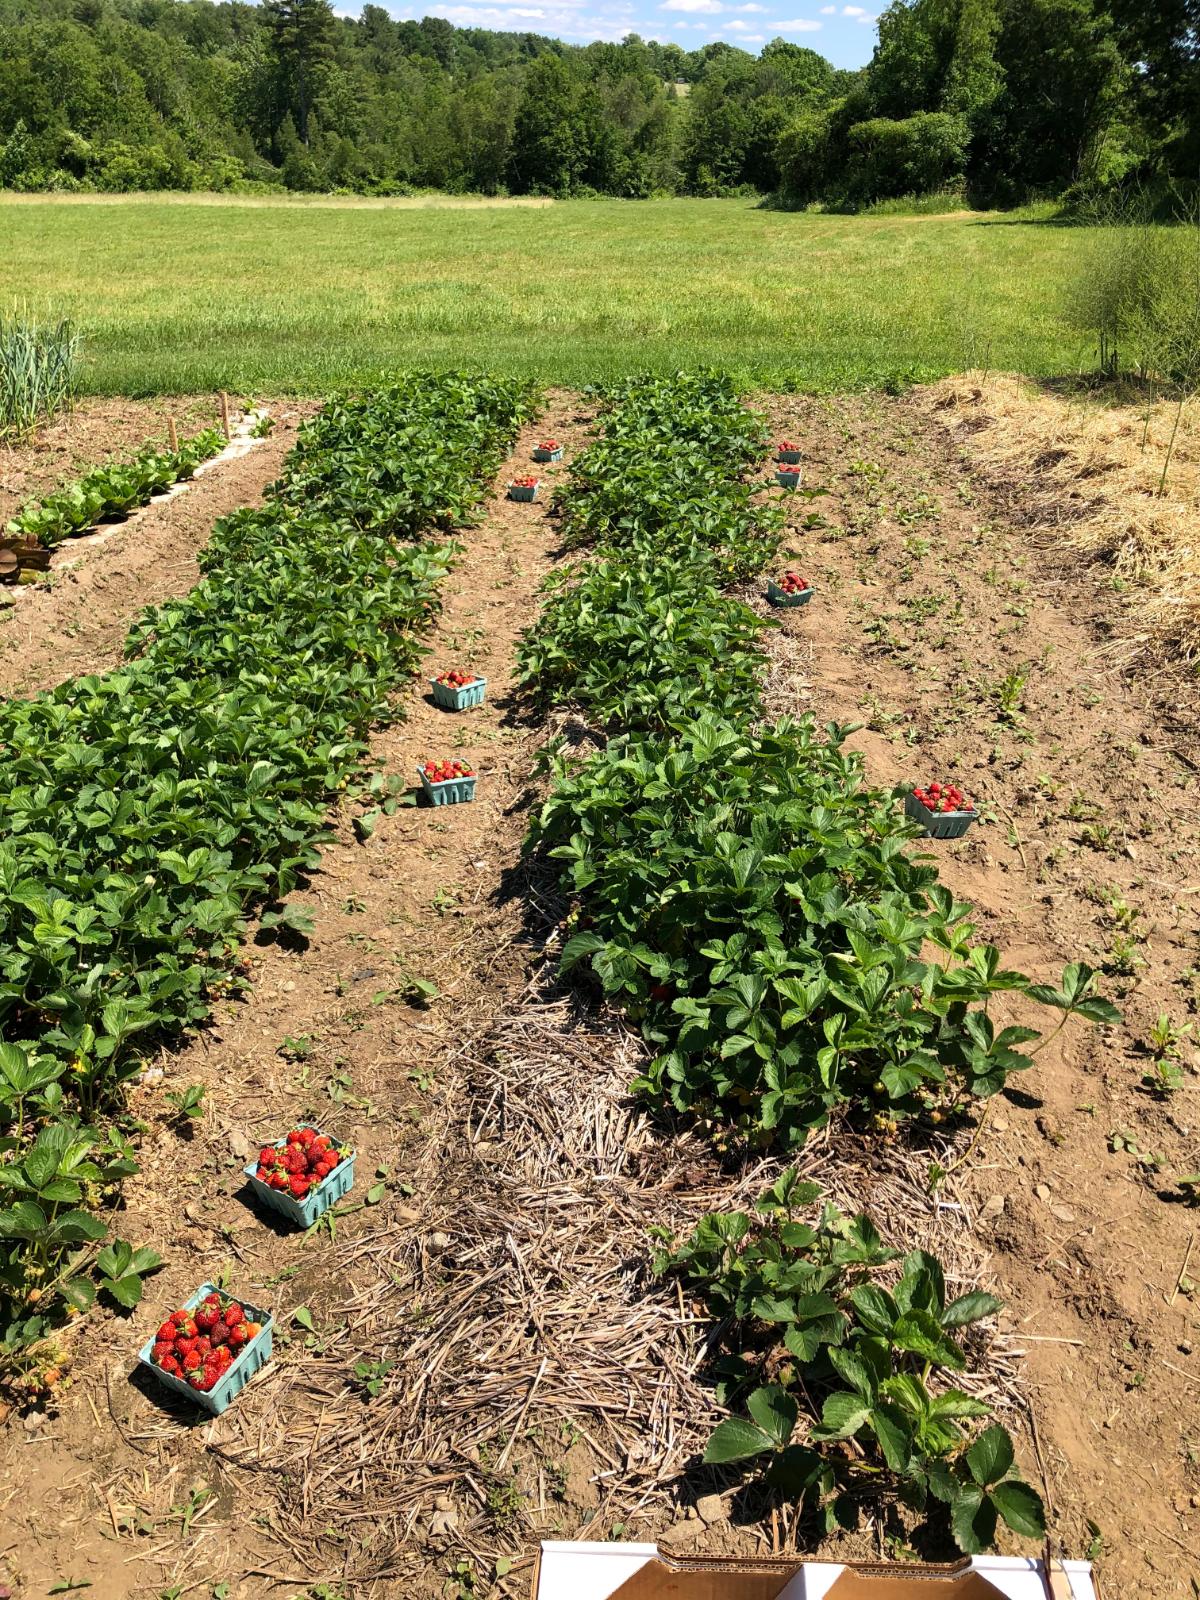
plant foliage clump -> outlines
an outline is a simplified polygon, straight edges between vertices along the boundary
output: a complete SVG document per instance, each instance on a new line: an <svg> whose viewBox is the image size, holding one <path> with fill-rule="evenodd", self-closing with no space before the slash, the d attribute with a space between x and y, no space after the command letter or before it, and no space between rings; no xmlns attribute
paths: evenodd
<svg viewBox="0 0 1200 1600"><path fill-rule="evenodd" d="M1023 1537L1045 1536L1041 1498L1015 1471L1012 1439L999 1423L985 1423L992 1409L956 1381L973 1367L970 1330L1001 1308L995 1296L976 1289L950 1299L941 1263L921 1249L899 1259L865 1214L850 1219L826 1202L810 1222L801 1213L820 1199L819 1185L803 1182L789 1169L758 1201L754 1213L708 1214L683 1245L658 1251L656 1270L681 1274L721 1322L729 1353L717 1361L719 1398L748 1414L731 1416L715 1429L704 1458L710 1464L754 1462L763 1468L766 1485L804 1501L828 1531L857 1525L859 1503L887 1485L910 1507L943 1517L958 1548L972 1554L990 1547L1001 1520Z"/></svg>

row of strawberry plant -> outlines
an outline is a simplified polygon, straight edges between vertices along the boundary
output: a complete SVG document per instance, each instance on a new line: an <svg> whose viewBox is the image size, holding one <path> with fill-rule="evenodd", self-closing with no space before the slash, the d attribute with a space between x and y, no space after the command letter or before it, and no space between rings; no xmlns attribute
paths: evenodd
<svg viewBox="0 0 1200 1600"><path fill-rule="evenodd" d="M518 681L536 704L570 704L607 729L664 730L706 709L740 720L758 713L764 660L759 644L762 622L751 608L723 592L726 585L755 572L779 550L783 521L777 507L759 505L743 471L762 450L765 436L761 422L745 409L727 376L704 373L628 384L607 394L605 433L576 461L560 511L566 546L590 545L589 559L564 568L547 580L542 616L518 648Z"/></svg>
<svg viewBox="0 0 1200 1600"><path fill-rule="evenodd" d="M689 1114L723 1143L735 1129L749 1145L795 1147L831 1116L857 1118L889 1133L906 1116L947 1117L1029 1065L1033 1028L997 1025L989 1011L997 994L1025 995L1069 1015L1110 1020L1087 967L1069 966L1058 989L1006 969L928 864L904 849L915 834L889 794L866 785L861 757L845 748L848 727L817 728L811 717L763 722L758 619L720 590L757 570L778 548L778 526L741 477L765 436L727 384L705 379L628 386L610 398L603 437L577 463L561 510L569 544L593 543L593 557L551 582L543 615L522 646L523 676L542 700L578 707L611 733L604 748L583 760L561 749L552 755L553 786L527 842L557 860L576 902L562 968L587 960L605 992L639 1022L654 1055L635 1087L651 1102ZM1026 1534L1041 1527L1038 1497L1012 1476L1012 1442L997 1424L970 1436L962 1427L987 1409L932 1376L969 1365L947 1330L991 1313L997 1302L977 1293L948 1308L937 1261L914 1256L890 1292L868 1278L892 1260L866 1219L779 1220L768 1198L769 1227L742 1217L705 1219L691 1242L658 1262L685 1272L725 1324L735 1351L721 1367L717 1398L751 1412L718 1428L706 1459L719 1464L772 1454L771 1486L804 1497L832 1525L850 1515L862 1484L892 1484L912 1503L941 1500L962 1549L990 1543L998 1515ZM702 479L709 487L704 509L682 491ZM815 1199L785 1178L789 1204ZM689 475L679 465L701 456L713 466ZM813 1396L826 1398L800 1427ZM735 1305L729 1283L745 1278Z"/></svg>
<svg viewBox="0 0 1200 1600"><path fill-rule="evenodd" d="M219 429L207 429L181 442L176 450L146 449L129 462L108 464L94 469L75 482L24 509L7 524L7 534L34 540L49 548L81 534L101 522L124 516L179 481L189 479L201 463L218 453L226 442Z"/></svg>
<svg viewBox="0 0 1200 1600"><path fill-rule="evenodd" d="M318 861L328 804L362 766L370 727L392 715L391 693L425 653L418 639L456 546L431 532L471 516L534 396L524 387L485 379L417 374L360 399L334 402L305 430L264 507L223 518L202 558L203 580L189 596L146 612L129 634L130 663L118 671L68 682L45 696L0 707L0 779L8 826L0 851L0 1324L9 1365L44 1334L57 1309L87 1307L94 1295L93 1269L115 1183L132 1170L132 1153L110 1115L120 1109L123 1085L139 1070L138 1044L204 1020L215 993L238 981L235 964L251 910L272 901L262 921L304 927L302 913L278 904ZM377 444L401 436L404 450L388 455ZM136 1297L139 1285L125 1272L122 1294ZM311 497L294 493L298 482L321 486Z"/></svg>

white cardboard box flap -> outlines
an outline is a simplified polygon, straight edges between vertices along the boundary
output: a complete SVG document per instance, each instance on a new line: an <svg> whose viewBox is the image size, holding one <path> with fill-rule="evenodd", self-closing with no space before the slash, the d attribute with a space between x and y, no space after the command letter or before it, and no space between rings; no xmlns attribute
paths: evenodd
<svg viewBox="0 0 1200 1600"><path fill-rule="evenodd" d="M653 1544L545 1542L541 1547L534 1580L533 1600L718 1600L890 1600L1020 1600L1047 1600L1049 1593L1041 1563L1032 1559L994 1556L977 1557L951 1568L913 1565L846 1564L775 1559L763 1561L662 1556ZM1066 1562L1055 1570L1059 1585L1069 1600L1097 1600L1088 1562Z"/></svg>

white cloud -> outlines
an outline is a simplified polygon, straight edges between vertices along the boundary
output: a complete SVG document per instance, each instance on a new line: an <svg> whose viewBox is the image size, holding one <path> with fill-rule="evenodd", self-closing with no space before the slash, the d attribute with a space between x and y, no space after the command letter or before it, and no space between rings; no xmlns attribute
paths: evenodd
<svg viewBox="0 0 1200 1600"><path fill-rule="evenodd" d="M774 24L779 33L796 32L812 32L819 31L823 26L821 22L811 19L794 19Z"/></svg>
<svg viewBox="0 0 1200 1600"><path fill-rule="evenodd" d="M843 5L842 16L856 18L863 17L867 14L864 8L852 5Z"/></svg>
<svg viewBox="0 0 1200 1600"><path fill-rule="evenodd" d="M728 30L743 32L750 26L746 22L735 19L726 24Z"/></svg>
<svg viewBox="0 0 1200 1600"><path fill-rule="evenodd" d="M714 15L722 13L725 8L718 0L664 0L661 10L676 11Z"/></svg>
<svg viewBox="0 0 1200 1600"><path fill-rule="evenodd" d="M753 3L743 4L732 7L734 11L742 13L750 13L765 14L767 10L765 6Z"/></svg>
<svg viewBox="0 0 1200 1600"><path fill-rule="evenodd" d="M822 15L835 15L837 10L836 5L825 5L820 8Z"/></svg>

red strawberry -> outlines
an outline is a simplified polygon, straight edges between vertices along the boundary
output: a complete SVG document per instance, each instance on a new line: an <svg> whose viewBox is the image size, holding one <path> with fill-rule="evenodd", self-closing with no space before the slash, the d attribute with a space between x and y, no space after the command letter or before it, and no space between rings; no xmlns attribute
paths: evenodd
<svg viewBox="0 0 1200 1600"><path fill-rule="evenodd" d="M246 1322L242 1320L237 1324L229 1329L229 1343L232 1348L236 1349L245 1345L251 1337Z"/></svg>
<svg viewBox="0 0 1200 1600"><path fill-rule="evenodd" d="M264 1147L259 1154L259 1167L272 1167L278 1162L279 1156L279 1152L273 1147Z"/></svg>
<svg viewBox="0 0 1200 1600"><path fill-rule="evenodd" d="M223 1319L227 1327L231 1328L244 1320L244 1310L236 1301L232 1301L225 1310Z"/></svg>
<svg viewBox="0 0 1200 1600"><path fill-rule="evenodd" d="M175 1341L174 1347L176 1355L181 1359L194 1351L196 1341L195 1337L178 1336Z"/></svg>
<svg viewBox="0 0 1200 1600"><path fill-rule="evenodd" d="M307 1176L295 1175L290 1180L289 1187L291 1195L297 1199L303 1198L308 1192L310 1188L310 1181Z"/></svg>
<svg viewBox="0 0 1200 1600"><path fill-rule="evenodd" d="M175 1322L169 1319L159 1326L156 1336L156 1340L160 1342L166 1341L168 1342L173 1341L177 1330Z"/></svg>
<svg viewBox="0 0 1200 1600"><path fill-rule="evenodd" d="M307 1127L300 1131L300 1144L306 1148L312 1145L317 1136L314 1129Z"/></svg>
<svg viewBox="0 0 1200 1600"><path fill-rule="evenodd" d="M227 1344L229 1331L223 1320L219 1320L214 1326L211 1335L211 1343L214 1348L219 1348Z"/></svg>
<svg viewBox="0 0 1200 1600"><path fill-rule="evenodd" d="M156 1363L161 1365L164 1358L173 1356L173 1343L168 1340L159 1340L154 1343L152 1350L152 1360Z"/></svg>
<svg viewBox="0 0 1200 1600"><path fill-rule="evenodd" d="M193 1347L182 1358L182 1366L185 1372L189 1373L200 1370L203 1365L203 1358Z"/></svg>
<svg viewBox="0 0 1200 1600"><path fill-rule="evenodd" d="M202 1303L195 1313L195 1322L198 1330L202 1333L209 1333L219 1317L219 1312L217 1308Z"/></svg>
<svg viewBox="0 0 1200 1600"><path fill-rule="evenodd" d="M163 1357L159 1363L161 1370L174 1376L182 1376L182 1368L178 1360L172 1354L168 1354Z"/></svg>

